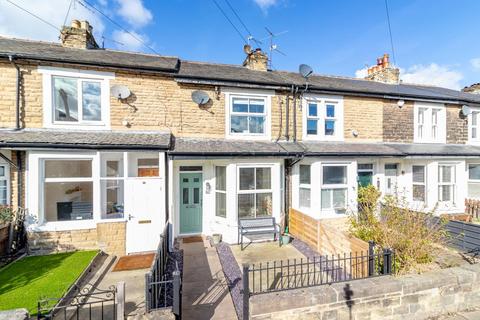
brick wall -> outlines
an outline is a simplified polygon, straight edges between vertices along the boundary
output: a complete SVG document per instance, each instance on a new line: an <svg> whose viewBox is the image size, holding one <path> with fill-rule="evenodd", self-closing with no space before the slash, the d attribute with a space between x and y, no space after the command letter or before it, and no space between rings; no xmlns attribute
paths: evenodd
<svg viewBox="0 0 480 320"><path fill-rule="evenodd" d="M120 256L125 255L125 248L126 222L103 222L97 224L97 228L90 229L42 232L28 232L28 238L29 250L31 254L42 254L58 252L63 252L79 250L100 249L109 254Z"/></svg>
<svg viewBox="0 0 480 320"><path fill-rule="evenodd" d="M461 107L456 105L447 105L446 112L447 136L447 143L458 144L463 144L467 142L468 138L468 123L467 118L460 115L460 111Z"/></svg>
<svg viewBox="0 0 480 320"><path fill-rule="evenodd" d="M380 99L367 98L351 97L344 96L344 134L345 140L358 141L364 141L368 140L373 141L382 141L383 119L383 101ZM353 129L358 132L358 136L354 137L352 133Z"/></svg>
<svg viewBox="0 0 480 320"><path fill-rule="evenodd" d="M480 305L480 264L471 265L467 264L460 267L449 268L443 270L397 277L390 276L360 280L295 290L282 291L277 293L256 295L254 299L250 300L252 319L287 319L291 320L300 319L373 319L395 320L412 319L433 319L441 315L474 309Z"/></svg>
<svg viewBox="0 0 480 320"><path fill-rule="evenodd" d="M412 143L414 134L414 111L413 102L407 101L402 108L399 108L396 101L388 101L384 103L383 112L383 141L388 142L395 142Z"/></svg>

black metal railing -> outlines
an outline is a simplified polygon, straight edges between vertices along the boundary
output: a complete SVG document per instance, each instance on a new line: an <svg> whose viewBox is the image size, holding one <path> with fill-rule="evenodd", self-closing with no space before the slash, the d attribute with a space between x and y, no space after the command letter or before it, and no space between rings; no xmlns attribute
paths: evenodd
<svg viewBox="0 0 480 320"><path fill-rule="evenodd" d="M243 309L244 319L248 319L249 309L249 298L253 295L322 285L388 275L395 273L394 255L394 251L390 249L376 250L373 243L370 243L370 247L368 252L351 253L340 255L326 255L310 258L292 259L254 264L243 264Z"/></svg>
<svg viewBox="0 0 480 320"><path fill-rule="evenodd" d="M179 269L177 261L168 261L171 259L170 252L170 247L171 225L167 224L163 232L160 237L160 242L157 248L152 266L149 272L145 273L145 281L146 311L149 312L153 310L172 307L172 311L176 318L180 318L181 312L181 273ZM172 270L168 270L168 265L173 265Z"/></svg>
<svg viewBox="0 0 480 320"><path fill-rule="evenodd" d="M37 304L37 319L57 319L61 320L78 319L117 319L116 287L113 286L106 290L103 290L95 288L85 287L77 294L72 298L47 298L39 300Z"/></svg>

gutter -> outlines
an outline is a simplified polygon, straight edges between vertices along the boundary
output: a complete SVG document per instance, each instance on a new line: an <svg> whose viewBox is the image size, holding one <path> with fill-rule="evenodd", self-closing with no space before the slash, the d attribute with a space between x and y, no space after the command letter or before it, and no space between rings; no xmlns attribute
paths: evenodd
<svg viewBox="0 0 480 320"><path fill-rule="evenodd" d="M15 130L19 130L21 129L20 122L20 88L21 74L19 66L15 63L14 58L15 60L15 56L9 54L8 58L10 62L16 70L16 89L15 114Z"/></svg>
<svg viewBox="0 0 480 320"><path fill-rule="evenodd" d="M77 149L110 150L168 150L169 146L140 145L106 145L84 144L79 144L53 143L39 143L29 142L25 143L13 142L9 142L5 143L0 143L0 148L23 148L30 149L28 148L47 149Z"/></svg>

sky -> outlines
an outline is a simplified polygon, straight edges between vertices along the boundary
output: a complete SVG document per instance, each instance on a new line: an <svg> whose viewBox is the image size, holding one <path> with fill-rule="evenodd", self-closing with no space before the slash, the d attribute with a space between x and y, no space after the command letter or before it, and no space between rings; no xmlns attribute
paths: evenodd
<svg viewBox="0 0 480 320"><path fill-rule="evenodd" d="M58 42L59 29L64 23L68 25L73 18L90 20L98 43L103 40L106 48L162 54L188 60L233 64L241 64L245 56L242 48L249 34L261 41L261 45L252 42L252 47L260 46L268 52L270 44L265 26L274 33L280 33L273 41L283 54L274 51L272 58L272 68L297 72L299 64L305 63L311 66L317 74L353 77L364 77L367 66L375 64L376 58L386 53L390 53L391 59L401 70L401 79L405 82L434 85L457 89L480 81L480 0L388 0L394 52L390 42L385 4L385 0L216 0L0 0L0 35L21 38ZM42 22L16 7L12 3L32 12L53 25ZM214 3L219 5L242 35L238 34ZM115 22L113 23L87 5L91 4ZM229 3L243 22L245 28L230 8Z"/></svg>

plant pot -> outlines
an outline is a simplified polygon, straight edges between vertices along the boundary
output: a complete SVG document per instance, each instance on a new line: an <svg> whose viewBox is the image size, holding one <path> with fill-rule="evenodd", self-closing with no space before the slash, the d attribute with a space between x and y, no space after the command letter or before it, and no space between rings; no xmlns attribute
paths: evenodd
<svg viewBox="0 0 480 320"><path fill-rule="evenodd" d="M214 245L218 245L222 240L222 234L213 234L212 237L213 243Z"/></svg>
<svg viewBox="0 0 480 320"><path fill-rule="evenodd" d="M282 245L290 243L291 239L291 236L287 234L285 234L281 236L282 238Z"/></svg>

